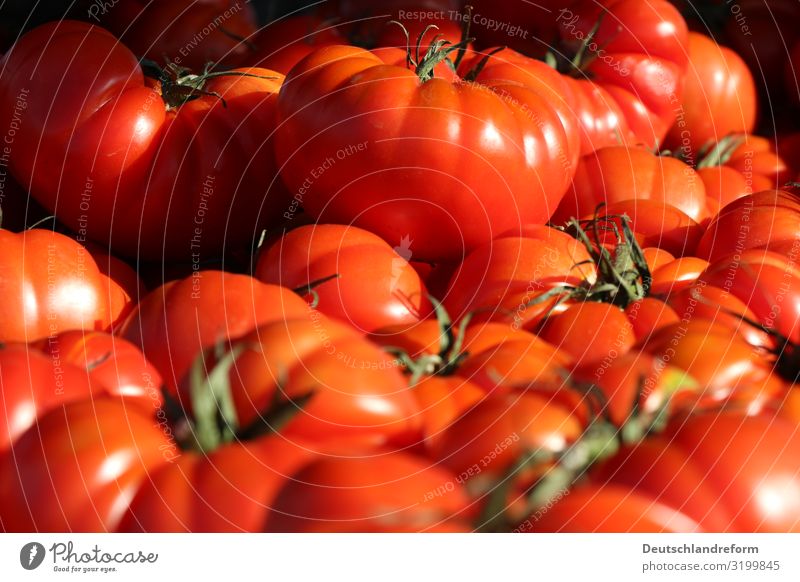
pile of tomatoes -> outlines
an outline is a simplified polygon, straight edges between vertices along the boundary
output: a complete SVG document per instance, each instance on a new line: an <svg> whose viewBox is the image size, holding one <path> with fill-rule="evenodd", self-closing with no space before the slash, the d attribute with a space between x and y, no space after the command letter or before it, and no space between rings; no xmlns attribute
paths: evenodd
<svg viewBox="0 0 800 582"><path fill-rule="evenodd" d="M800 185L800 135L775 118L794 109L792 95L800 48L767 63L781 71L760 75L741 39L743 21L723 2L706 6L715 37L702 32L691 3L629 0L492 1L393 0L380 5L360 0L331 1L260 27L250 4L235 0L148 2L89 3L83 18L49 21L10 40L0 64L0 296L0 526L4 531L293 532L800 532ZM753 29L765 27L764 2L739 2ZM769 55L774 35L760 29L756 55ZM783 22L790 22L798 4L785 2Z"/></svg>

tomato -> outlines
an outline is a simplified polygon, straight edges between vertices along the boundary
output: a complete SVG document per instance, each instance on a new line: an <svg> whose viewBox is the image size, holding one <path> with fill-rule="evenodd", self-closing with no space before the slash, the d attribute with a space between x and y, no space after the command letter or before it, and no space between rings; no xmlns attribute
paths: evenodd
<svg viewBox="0 0 800 582"><path fill-rule="evenodd" d="M675 423L664 438L657 437L622 451L603 468L601 474L614 482L629 486L670 507L678 508L701 524L706 531L753 533L780 532L797 532L799 526L797 516L800 511L800 479L796 473L800 458L800 436L792 422L770 415L746 416L733 410L693 415Z"/></svg>
<svg viewBox="0 0 800 582"><path fill-rule="evenodd" d="M697 280L702 273L709 265L707 261L694 257L682 257L660 266L652 271L651 294L655 296L666 297L671 293L677 292L690 286L693 282Z"/></svg>
<svg viewBox="0 0 800 582"><path fill-rule="evenodd" d="M289 195L278 182L270 135L275 126L275 98L283 76L263 69L237 69L223 76L187 77L179 84L174 69L164 73L159 82L147 82L137 58L108 31L82 23L66 21L46 24L26 34L3 59L4 76L0 82L0 117L7 122L24 117L16 134L10 169L19 181L30 188L31 195L81 237L109 243L114 252L143 259L191 261L195 266L251 244L262 228L276 225L289 207ZM50 113L53 102L59 103L59 115L55 119ZM203 88L199 93L185 84L192 82ZM34 71L55 71L59 74L34 74Z"/></svg>
<svg viewBox="0 0 800 582"><path fill-rule="evenodd" d="M623 310L616 306L606 303L588 301L584 303L576 303L565 310L546 319L539 334L544 339L572 356L576 362L593 362L616 357L629 351L636 342L632 325Z"/></svg>
<svg viewBox="0 0 800 582"><path fill-rule="evenodd" d="M697 252L703 258L715 261L734 251L739 252L748 249L762 249L771 250L780 245L797 245L795 256L800 250L800 218L800 197L795 190L770 190L743 197L725 206L711 223L700 241Z"/></svg>
<svg viewBox="0 0 800 582"><path fill-rule="evenodd" d="M796 343L800 342L800 267L794 258L769 251L753 249L732 254L713 262L701 275L699 280L722 289L732 294L749 307L762 325L777 332L790 341Z"/></svg>
<svg viewBox="0 0 800 582"><path fill-rule="evenodd" d="M479 41L485 46L495 44L513 48L540 57L544 46L552 46L553 37L557 40L551 52L560 70L572 78L568 80L574 94L573 108L581 123L582 154L586 155L599 148L621 143L632 145L642 143L652 149L660 144L676 117L675 102L681 98L687 62L688 31L685 22L674 7L662 0L649 3L646 8L637 0L585 0L561 2L548 1L535 3L516 0L505 2L478 2L473 20Z"/></svg>
<svg viewBox="0 0 800 582"><path fill-rule="evenodd" d="M581 159L573 183L572 191L565 196L553 219L564 222L573 217L580 217L594 213L600 203L613 204L632 199L653 201L668 204L680 210L695 222L703 221L707 214L705 189L702 181L693 169L677 159L655 155L645 149L614 146L601 149Z"/></svg>
<svg viewBox="0 0 800 582"><path fill-rule="evenodd" d="M0 309L0 318L4 322L0 331L0 342L19 342L34 341L69 330L103 331L115 324L130 308L130 297L119 295L116 284L101 273L91 255L84 247L67 237L49 230L33 229L16 234L0 229L0 292L5 298Z"/></svg>
<svg viewBox="0 0 800 582"><path fill-rule="evenodd" d="M669 364L685 371L698 382L702 389L697 396L698 404L705 406L726 403L740 406L744 409L757 412L786 390L785 384L775 374L771 360L763 351L753 347L734 329L720 322L691 317L691 313L679 323L662 328L656 332L644 343L643 348L647 353L662 359L665 364Z"/></svg>
<svg viewBox="0 0 800 582"><path fill-rule="evenodd" d="M582 218L590 219L600 216L606 216L627 215L631 220L631 229L642 238L640 242L641 246L662 248L675 256L681 256L693 254L703 232L698 223L676 207L670 204L660 201L648 199L630 199L609 204L603 207L599 213L594 212ZM617 227L621 229L621 224L616 220Z"/></svg>
<svg viewBox="0 0 800 582"><path fill-rule="evenodd" d="M396 362L352 328L328 319L319 312L301 318L281 320L263 325L233 343L230 350L241 350L232 370L227 374L239 425L245 427L269 421L269 414L279 402L297 411L281 430L283 437L318 445L382 446L396 440L401 441L419 433L419 411ZM191 376L181 386L180 397L183 402L189 397ZM304 401L300 407L296 401Z"/></svg>
<svg viewBox="0 0 800 582"><path fill-rule="evenodd" d="M243 63L248 66L264 68L286 74L301 60L319 47L337 44L345 44L344 38L335 22L324 20L312 14L287 17L267 24L245 43L249 51Z"/></svg>
<svg viewBox="0 0 800 582"><path fill-rule="evenodd" d="M689 66L686 73L684 90L677 121L666 138L665 145L671 149L682 149L684 156L694 157L702 147L717 142L732 133L750 133L755 127L757 108L756 86L751 73L744 61L731 49L721 46L704 34L690 31L688 44L689 56Z"/></svg>
<svg viewBox="0 0 800 582"><path fill-rule="evenodd" d="M528 224L542 224L550 217L570 182L571 170L561 162L568 143L558 108L532 88L515 84L484 86L478 84L419 75L405 67L386 66L378 56L354 47L324 47L311 55L291 71L278 98L280 124L275 142L283 180L301 196L304 209L321 222L351 224L377 234L394 247L405 238L414 241L415 257L422 260L460 260L465 253L501 234Z"/></svg>
<svg viewBox="0 0 800 582"><path fill-rule="evenodd" d="M651 334L665 326L677 323L681 320L674 309L659 299L652 297L646 297L631 303L625 308L625 314L631 326L631 329L635 338L640 341L646 340Z"/></svg>
<svg viewBox="0 0 800 582"><path fill-rule="evenodd" d="M122 398L127 404L141 407L146 411L152 412L162 405L160 374L137 347L124 339L106 333L96 332L68 331L30 345L28 349L37 349L51 358L54 364L61 363L77 366L88 372L88 379L93 387L93 391Z"/></svg>
<svg viewBox="0 0 800 582"><path fill-rule="evenodd" d="M261 530L276 495L288 478L314 457L313 451L299 443L289 442L279 435L253 441L226 445L208 454L185 452L174 462L161 465L139 488L119 526L118 531L127 532L207 532L214 533L257 532Z"/></svg>
<svg viewBox="0 0 800 582"><path fill-rule="evenodd" d="M35 426L22 435L0 461L0 519L6 532L108 532L116 529L139 485L176 450L175 444L163 432L151 415L146 415L114 399L82 400L56 409L39 418Z"/></svg>
<svg viewBox="0 0 800 582"><path fill-rule="evenodd" d="M532 227L525 230L522 237L513 236L500 238L475 250L464 260L455 273L443 302L451 317L457 320L472 312L476 318L511 322L516 328L534 326L552 305L546 304L532 305L531 301L546 290L565 284L579 285L584 280L594 281L594 267L587 263L591 258L586 249L581 243L563 232L547 227Z"/></svg>
<svg viewBox="0 0 800 582"><path fill-rule="evenodd" d="M469 499L455 476L445 469L426 460L403 453L384 453L377 450L374 454L321 458L295 473L278 494L265 526L267 532L300 532L311 533L334 532L374 532L469 531L470 506Z"/></svg>
<svg viewBox="0 0 800 582"><path fill-rule="evenodd" d="M412 388L413 394L420 410L422 430L420 438L426 449L436 445L450 425L481 401L485 395L485 391L474 383L456 376L427 376Z"/></svg>
<svg viewBox="0 0 800 582"><path fill-rule="evenodd" d="M365 332L372 332L391 325L410 325L427 316L431 309L424 283L408 261L414 253L414 240L403 239L394 249L376 235L358 228L332 225L301 226L289 232L263 252L258 259L255 275L261 281L294 289L314 285L312 292L319 311L333 318L348 322L354 327Z"/></svg>
<svg viewBox="0 0 800 582"><path fill-rule="evenodd" d="M581 366L573 371L572 379L599 388L605 400L600 411L617 427L622 430L627 424L636 423L645 428L661 411L665 407L671 414L676 410L682 398L695 393L699 387L696 381L678 367L668 365L652 355L634 350L598 365L594 363Z"/></svg>
<svg viewBox="0 0 800 582"><path fill-rule="evenodd" d="M514 530L521 533L534 532L575 533L700 533L704 531L699 524L680 510L661 503L644 493L615 485L599 486L592 483L561 492L550 505L536 511Z"/></svg>
<svg viewBox="0 0 800 582"><path fill-rule="evenodd" d="M247 51L238 41L253 35L257 28L255 11L251 4L242 0L204 0L200 2L189 0L117 0L113 6L106 8L103 3L92 3L87 11L89 19L109 29L137 55L159 61L165 57L179 65L200 70L209 62L231 65L239 64Z"/></svg>
<svg viewBox="0 0 800 582"><path fill-rule="evenodd" d="M262 283L250 277L217 271L196 271L193 275L185 279L168 283L145 296L121 326L118 334L142 349L147 358L160 373L166 386L174 392L196 359L204 350L247 334L260 325L290 317L308 317L309 307L303 300L288 289Z"/></svg>

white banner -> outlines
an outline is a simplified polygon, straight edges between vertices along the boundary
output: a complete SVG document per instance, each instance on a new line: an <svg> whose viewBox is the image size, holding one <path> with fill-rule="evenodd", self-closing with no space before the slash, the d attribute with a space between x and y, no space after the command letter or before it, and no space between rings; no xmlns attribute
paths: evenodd
<svg viewBox="0 0 800 582"><path fill-rule="evenodd" d="M203 580L236 580L232 576L281 581L420 582L431 580L479 581L600 579L617 581L636 580L706 580L735 581L764 580L800 580L800 535L717 535L483 534L371 535L349 534L297 535L191 534L179 535L87 534L59 534L33 535L0 534L0 572L3 580L109 580L118 581L167 580L194 575Z"/></svg>

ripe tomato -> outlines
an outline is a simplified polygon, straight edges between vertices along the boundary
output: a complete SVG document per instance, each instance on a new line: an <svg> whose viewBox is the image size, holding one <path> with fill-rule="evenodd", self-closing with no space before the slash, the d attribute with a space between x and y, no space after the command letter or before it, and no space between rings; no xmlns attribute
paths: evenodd
<svg viewBox="0 0 800 582"><path fill-rule="evenodd" d="M697 223L707 216L705 188L702 181L693 169L677 159L655 155L645 149L613 146L604 148L582 158L578 166L571 192L567 193L554 217L555 220L565 222L571 218L593 214L600 203L613 204L632 199L640 200L644 199L668 204L677 208Z"/></svg>
<svg viewBox="0 0 800 582"><path fill-rule="evenodd" d="M82 246L68 237L49 230L33 229L16 234L0 229L0 246L3 250L0 260L0 294L6 298L0 307L0 318L3 322L0 332L0 342L21 342L34 341L69 330L104 331L116 323L130 308L131 300L117 284L101 273L89 252Z"/></svg>
<svg viewBox="0 0 800 582"><path fill-rule="evenodd" d="M763 351L748 344L744 337L729 326L719 322L698 318L692 318L663 328L653 334L643 345L643 350L666 363L686 371L702 387L697 396L697 404L703 407L728 403L757 413L787 389L773 369L773 364Z"/></svg>
<svg viewBox="0 0 800 582"><path fill-rule="evenodd" d="M722 289L736 297L749 307L762 325L769 329L776 331L793 343L800 343L800 265L796 262L796 258L769 251L754 249L732 254L713 262L701 275L699 280Z"/></svg>
<svg viewBox="0 0 800 582"><path fill-rule="evenodd" d="M684 158L694 159L703 146L716 143L731 133L748 133L753 130L756 122L757 104L756 89L752 74L741 57L732 50L722 46L704 34L690 31L688 44L689 60L680 112L665 141L665 146L673 150L682 149Z"/></svg>
<svg viewBox="0 0 800 582"><path fill-rule="evenodd" d="M574 533L700 533L704 531L698 523L680 510L657 501L643 492L616 485L597 486L593 483L560 492L549 505L539 509L517 526L516 531L523 533L531 532Z"/></svg>
<svg viewBox="0 0 800 582"><path fill-rule="evenodd" d="M531 301L546 290L565 284L579 285L584 280L594 281L595 267L589 263L590 256L583 244L563 232L547 227L531 227L524 230L522 237L513 236L500 238L473 251L456 270L443 303L453 320L459 320L469 313L473 314L477 321L487 319L510 322L518 329L536 324L552 305L547 303L531 306Z"/></svg>
<svg viewBox="0 0 800 582"><path fill-rule="evenodd" d="M514 0L503 2L478 2L475 14L477 36L484 46L495 44L514 48L530 55L541 56L542 48L557 39L552 53L559 69L572 78L568 80L574 93L574 110L581 123L582 154L586 155L599 148L622 143L633 145L641 143L652 149L660 144L676 117L675 102L681 98L687 62L688 31L685 22L676 9L664 0L652 1L645 7L636 0L587 0L556 2L550 0L535 3ZM497 27L494 33L485 29Z"/></svg>
<svg viewBox="0 0 800 582"><path fill-rule="evenodd" d="M794 245L800 238L800 196L796 190L769 190L740 198L724 207L709 225L698 246L697 252L699 256L712 261L718 260L734 251L739 252L749 249L762 249L771 250L782 245ZM797 243L796 256L800 251L800 243Z"/></svg>
<svg viewBox="0 0 800 582"><path fill-rule="evenodd" d="M402 240L394 249L376 235L355 227L332 225L315 225L297 228L284 235L261 254L257 263L255 276L261 281L294 289L301 289L317 281L325 281L315 286L308 296L314 295L319 311L331 317L350 323L353 327L368 333L392 325L412 325L428 315L431 309L426 288L416 271L408 262L414 251L414 241L407 238Z"/></svg>
<svg viewBox="0 0 800 582"><path fill-rule="evenodd" d="M608 216L627 215L631 220L631 227L635 234L639 235L638 239L642 247L652 247L664 249L675 256L693 255L703 231L698 223L678 208L666 202L648 199L631 199L608 204L602 208L600 212L594 212L581 218L590 219L600 216ZM617 219L616 226L621 227Z"/></svg>
<svg viewBox="0 0 800 582"><path fill-rule="evenodd" d="M300 532L311 533L334 532L374 532L469 531L470 505L469 499L455 475L429 461L403 453L386 453L378 451L369 454L322 458L306 466L289 479L278 495L265 525L266 532Z"/></svg>
<svg viewBox="0 0 800 582"><path fill-rule="evenodd" d="M637 446L623 450L602 468L601 475L617 483L629 486L670 507L678 508L701 524L706 531L751 533L782 532L797 532L800 527L800 478L796 472L800 460L800 437L794 424L784 419L770 415L747 416L733 411L715 411L678 420L663 438L656 437Z"/></svg>
<svg viewBox="0 0 800 582"><path fill-rule="evenodd" d="M118 334L141 348L147 358L160 373L166 386L174 392L196 359L203 351L220 343L243 336L262 324L291 317L309 317L309 307L302 299L288 289L262 283L250 277L217 271L196 271L191 277L178 281L174 281L154 290L141 301L121 326Z"/></svg>
<svg viewBox="0 0 800 582"><path fill-rule="evenodd" d="M243 64L247 66L258 67L276 71L285 75L294 66L309 54L320 47L336 44L346 44L339 26L333 21L326 21L312 14L282 18L268 24L245 43L245 47L248 51Z"/></svg>
<svg viewBox="0 0 800 582"><path fill-rule="evenodd" d="M532 88L515 84L485 86L461 81L452 82L403 67L386 66L379 56L354 47L327 47L316 51L291 71L278 99L280 123L277 133L276 149L283 179L292 190L299 192L304 209L321 222L352 224L373 232L394 246L407 237L415 243L415 257L424 260L457 260L474 248L511 229L519 232L523 225L544 223L551 215L568 185L572 171L561 163L569 143L557 107Z"/></svg>
<svg viewBox="0 0 800 582"><path fill-rule="evenodd" d="M188 451L183 453L175 462L163 464L141 484L118 528L122 532L202 532L217 533L260 532L276 496L288 478L314 457L313 451L299 443L291 442L279 435L226 445L207 454Z"/></svg>
<svg viewBox="0 0 800 582"><path fill-rule="evenodd" d="M261 326L232 344L231 349L241 351L227 377L230 385L239 425L245 428L270 422L270 415L280 403L296 412L280 431L284 437L322 446L381 446L395 440L403 441L418 434L420 420L417 405L396 362L352 328L329 319L318 312L301 318L281 320ZM191 374L181 386L180 397L184 402L191 394Z"/></svg>
<svg viewBox="0 0 800 582"><path fill-rule="evenodd" d="M150 473L167 461L167 453L176 451L176 446L162 431L151 415L146 415L113 398L79 401L56 409L39 418L35 426L22 435L0 461L0 519L6 532L110 532L116 529L137 489Z"/></svg>
<svg viewBox="0 0 800 582"><path fill-rule="evenodd" d="M255 11L252 5L244 0L204 0L200 2L189 0L117 0L114 5L107 9L103 3L92 3L87 11L90 20L103 26L111 31L138 56L160 61L165 57L182 66L201 70L208 62L230 66L239 64L247 51L238 41L254 34L257 28Z"/></svg>
<svg viewBox="0 0 800 582"><path fill-rule="evenodd" d="M49 23L26 34L3 59L4 76L0 82L0 119L25 118L16 134L10 169L18 180L30 190L32 196L80 236L110 243L116 253L148 259L183 259L197 265L235 249L247 247L262 228L276 225L288 204L288 195L276 180L277 173L269 135L275 126L275 98L283 76L263 69L238 69L222 76L181 76L183 86L174 79L179 73L173 69L158 82L146 82L138 59L112 35L101 28L73 21ZM50 115L52 103L59 103L59 116ZM42 70L59 72L57 76L34 73ZM199 92L185 83L198 85Z"/></svg>

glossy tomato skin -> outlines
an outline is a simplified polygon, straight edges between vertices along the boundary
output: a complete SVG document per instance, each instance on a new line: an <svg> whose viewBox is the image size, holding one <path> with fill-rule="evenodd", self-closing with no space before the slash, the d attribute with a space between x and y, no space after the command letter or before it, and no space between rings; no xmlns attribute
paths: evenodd
<svg viewBox="0 0 800 582"><path fill-rule="evenodd" d="M244 69L209 79L202 89L219 96L205 95L168 109L161 84L146 81L137 58L111 34L98 27L72 21L45 24L25 35L3 59L5 74L0 85L0 118L11 121L21 92L27 90L25 120L15 137L16 152L32 152L13 156L10 165L15 177L30 188L31 195L79 235L110 244L115 253L155 260L192 260L197 264L251 244L263 227L275 226L289 207L289 195L279 183L269 134L275 125L275 98L283 76L263 69ZM58 119L49 114L54 99L60 105ZM58 76L32 74L41 69L58 71Z"/></svg>
<svg viewBox="0 0 800 582"><path fill-rule="evenodd" d="M110 532L116 529L137 489L151 471L179 454L176 446L164 433L151 415L147 416L114 399L98 399L78 402L53 410L38 420L36 426L27 431L1 459L0 482L0 519L7 532Z"/></svg>
<svg viewBox="0 0 800 582"><path fill-rule="evenodd" d="M407 440L418 434L420 423L419 410L396 361L349 326L329 319L318 312L298 319L286 319L263 325L234 343L232 348L242 350L228 376L240 426L245 427L267 422L277 403L299 408L281 430L283 436L317 445L374 447ZM188 383L183 383L180 394L183 401L190 393ZM301 408L297 402L304 402Z"/></svg>
<svg viewBox="0 0 800 582"><path fill-rule="evenodd" d="M139 347L161 375L166 386L174 393L195 360L202 352L223 342L243 336L262 324L287 318L309 316L309 307L301 298L288 289L262 283L248 276L216 271L196 271L191 277L170 282L154 290L141 301L120 328L119 335Z"/></svg>
<svg viewBox="0 0 800 582"><path fill-rule="evenodd" d="M314 458L314 451L300 443L291 442L278 435L250 442L227 445L209 454L185 452L174 462L165 464L149 475L150 479L143 482L118 528L122 532L197 532L220 533L260 532L277 493L291 476Z"/></svg>
<svg viewBox="0 0 800 582"><path fill-rule="evenodd" d="M475 3L474 30L480 46L507 46L537 58L555 44L553 53L572 58L598 23L599 27L593 40L596 44L584 53L584 61L579 69L565 64L563 68L574 95L573 108L581 122L582 153L586 155L597 149L622 142L631 145L642 143L651 148L660 144L676 117L675 104L681 97L687 62L688 31L683 18L667 1L650 2L645 10L637 0L569 1L546 1L534 3L523 0L511 0L503 2L482 1Z"/></svg>
<svg viewBox="0 0 800 582"><path fill-rule="evenodd" d="M557 110L532 88L508 84L499 95L498 88L434 78L423 83L414 72L404 67L386 66L378 56L355 47L325 47L308 56L290 73L278 100L280 124L276 140L277 159L282 166L281 175L291 189L303 189L303 207L321 222L352 224L375 233L395 247L406 237L415 242L415 257L424 260L460 260L465 253L507 231L520 229L527 224L542 224L551 216L569 183L570 172L553 152L566 148L566 134Z"/></svg>
<svg viewBox="0 0 800 582"><path fill-rule="evenodd" d="M0 261L0 293L5 299L0 307L0 318L3 322L0 337L1 342L19 342L34 341L69 330L103 331L109 329L130 306L130 298L125 301L122 297L112 300L115 284L99 270L91 255L83 246L63 235L49 230L35 229L16 234L0 229L0 247L3 251Z"/></svg>
<svg viewBox="0 0 800 582"><path fill-rule="evenodd" d="M800 443L795 425L787 420L767 414L749 416L733 410L695 415L676 421L665 438L645 442L633 449L624 450L602 470L615 481L632 485L671 507L678 507L705 525L707 530L744 533L795 532L800 528L800 481L797 474L797 465L800 460Z"/></svg>
<svg viewBox="0 0 800 582"><path fill-rule="evenodd" d="M588 301L571 305L562 312L546 319L539 334L545 340L572 356L576 363L598 362L608 359L613 359L628 352L637 342L632 325L624 311L617 306L606 303Z"/></svg>
<svg viewBox="0 0 800 582"><path fill-rule="evenodd" d="M266 532L279 533L300 532L311 533L334 532L418 532L444 530L470 531L469 522L472 512L469 499L455 475L428 460L403 453L386 453L378 451L371 454L320 458L292 476L278 495L265 526Z"/></svg>
<svg viewBox="0 0 800 582"><path fill-rule="evenodd" d="M800 342L800 267L795 258L770 251L753 249L728 255L711 263L698 279L709 285L716 286L733 295L749 308L763 326L777 332L794 343Z"/></svg>
<svg viewBox="0 0 800 582"><path fill-rule="evenodd" d="M40 341L30 346L41 351L55 361L59 361L81 368L87 372L93 391L121 398L128 404L140 407L146 412L154 413L163 404L160 390L162 383L160 374L137 347L128 341L110 334L99 332L68 331Z"/></svg>
<svg viewBox="0 0 800 582"><path fill-rule="evenodd" d="M750 345L741 334L726 324L711 320L684 316L680 323L664 327L655 333L641 346L644 351L686 372L697 381L701 389L696 396L694 405L717 407L721 404L728 404L756 413L786 392L786 385L773 370L773 364L763 351Z"/></svg>
<svg viewBox="0 0 800 582"><path fill-rule="evenodd" d="M407 326L418 322L430 313L431 306L425 285L407 259L413 257L414 241L406 239L394 248L375 235L359 228L334 225L312 225L294 229L270 246L258 259L255 277L264 282L293 289L299 289L332 276L337 277L315 286L308 299L314 298L319 311L331 317L341 320L366 333L392 325Z"/></svg>
<svg viewBox="0 0 800 582"><path fill-rule="evenodd" d="M576 173L571 191L565 196L554 218L560 222L594 213L599 203L614 204L633 199L639 200L644 199L673 205L697 223L707 217L705 188L702 181L693 169L675 158L657 156L642 148L629 148L621 146L613 146L604 148L582 158Z"/></svg>
<svg viewBox="0 0 800 582"><path fill-rule="evenodd" d="M699 256L712 261L720 259L734 251L759 248L769 250L780 245L789 244L794 245L800 238L800 196L797 191L777 190L769 190L743 197L724 207L710 224L699 244L697 252ZM797 253L800 253L800 243L797 243Z"/></svg>
<svg viewBox="0 0 800 582"><path fill-rule="evenodd" d="M101 23L115 34L137 55L161 62L165 57L183 66L200 70L209 62L229 66L238 64L247 53L236 37L247 38L256 32L257 26L254 7L243 0L206 0L199 2L188 0L119 0L111 9L103 10L103 5L93 4L88 11L89 20Z"/></svg>
<svg viewBox="0 0 800 582"><path fill-rule="evenodd" d="M252 37L247 44L247 53L244 60L244 65L269 69L285 75L301 60L319 47L337 44L346 44L337 22L327 21L313 14L308 14L284 18L268 24Z"/></svg>
<svg viewBox="0 0 800 582"><path fill-rule="evenodd" d="M3 427L0 431L0 453L8 449L10 445L34 424L39 416L63 404L84 399L90 396L95 387L91 385L86 371L35 350L29 350L25 344L13 344L0 347L0 380L3 390L3 396L0 402L0 417Z"/></svg>
<svg viewBox="0 0 800 582"><path fill-rule="evenodd" d="M536 297L554 287L566 284L577 285L586 280L593 281L595 277L594 267L586 263L591 258L585 247L578 241L563 232L545 226L532 226L525 229L521 236L506 236L480 247L467 256L454 274L443 302L451 317L457 320L472 312L476 320L487 319L509 322L517 328L528 328L536 324L552 305L547 303L531 304Z"/></svg>
<svg viewBox="0 0 800 582"><path fill-rule="evenodd" d="M553 502L553 506L546 511L538 511L517 526L517 532L565 533L700 533L704 531L700 525L681 511L658 502L646 494L625 487L614 485L598 486L594 484L588 484L566 492Z"/></svg>
<svg viewBox="0 0 800 582"><path fill-rule="evenodd" d="M651 271L652 279L650 290L651 295L656 297L665 298L671 293L675 293L692 285L709 265L707 261L694 257L682 257L668 262Z"/></svg>
<svg viewBox="0 0 800 582"><path fill-rule="evenodd" d="M667 137L665 144L667 148L674 150L689 147L683 153L695 157L702 147L718 142L730 134L751 132L755 126L757 110L756 86L751 73L744 61L731 49L721 46L708 36L697 32L690 32L688 41L689 59L681 108L681 114Z"/></svg>

